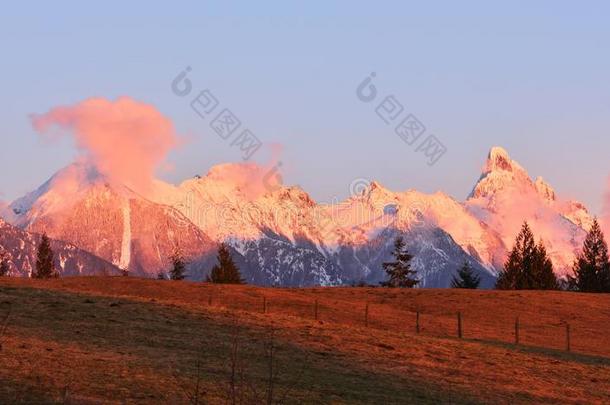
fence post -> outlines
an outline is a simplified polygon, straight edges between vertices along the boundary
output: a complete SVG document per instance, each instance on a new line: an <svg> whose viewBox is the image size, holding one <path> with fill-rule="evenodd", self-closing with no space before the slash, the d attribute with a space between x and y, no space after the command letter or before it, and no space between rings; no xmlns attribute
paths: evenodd
<svg viewBox="0 0 610 405"><path fill-rule="evenodd" d="M519 345L520 338L519 334L520 324L519 317L516 317L515 324L515 344L518 345Z"/></svg>
<svg viewBox="0 0 610 405"><path fill-rule="evenodd" d="M263 298L263 314L266 314L267 312L267 300L265 295Z"/></svg>
<svg viewBox="0 0 610 405"><path fill-rule="evenodd" d="M368 327L369 325L369 304L367 301L365 309L365 327Z"/></svg>
<svg viewBox="0 0 610 405"><path fill-rule="evenodd" d="M457 313L458 331L458 336L461 340L463 336L462 325L462 319L461 312L459 312Z"/></svg>
<svg viewBox="0 0 610 405"><path fill-rule="evenodd" d="M315 320L317 320L319 319L318 308L318 300L315 300L314 307L314 314Z"/></svg>
<svg viewBox="0 0 610 405"><path fill-rule="evenodd" d="M419 334L420 332L420 313L418 310L416 313L416 333Z"/></svg>
<svg viewBox="0 0 610 405"><path fill-rule="evenodd" d="M567 322L566 325L566 348L567 352L570 352L571 350L571 341L570 330L570 326Z"/></svg>

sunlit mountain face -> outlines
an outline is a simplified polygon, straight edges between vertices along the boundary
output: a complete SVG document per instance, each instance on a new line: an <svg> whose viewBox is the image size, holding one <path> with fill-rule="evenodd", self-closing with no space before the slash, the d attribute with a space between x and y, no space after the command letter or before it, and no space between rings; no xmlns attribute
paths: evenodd
<svg viewBox="0 0 610 405"><path fill-rule="evenodd" d="M11 225L0 218L0 254L7 265L8 275L13 276L31 277L36 268L36 257L38 246L41 240L41 235L28 232ZM63 276L92 275L117 275L122 272L117 266L93 254L68 243L60 241L51 241L51 247L54 252L54 266L58 273Z"/></svg>
<svg viewBox="0 0 610 405"><path fill-rule="evenodd" d="M494 147L490 151L482 173L466 201L459 201L443 193L426 194L413 190L395 193L375 181L346 200L334 205L317 204L302 188L282 185L279 176L269 176L270 168L251 164L225 164L211 168L207 175L187 180L177 186L154 179L146 189L137 191L114 176L103 174L93 163L76 163L64 169L35 191L15 201L4 209L5 217L14 225L29 232L47 232L51 238L67 242L120 268L146 276L153 276L169 267L169 258L176 247L183 251L189 262L189 278L202 279L209 269L217 244L224 242L230 246L248 281L265 285L303 286L308 285L338 285L359 282L377 283L385 278L380 264L387 260L395 237L403 236L414 259L412 264L418 272L422 287L447 287L457 268L468 261L480 276L484 286L491 287L521 226L525 219L548 249L558 277L566 274L592 220L585 206L579 202L563 200L540 176L534 180L503 148Z"/></svg>

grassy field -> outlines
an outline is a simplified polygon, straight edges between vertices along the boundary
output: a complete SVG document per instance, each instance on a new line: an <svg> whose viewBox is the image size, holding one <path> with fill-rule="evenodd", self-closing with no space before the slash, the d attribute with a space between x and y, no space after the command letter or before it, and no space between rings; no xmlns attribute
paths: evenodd
<svg viewBox="0 0 610 405"><path fill-rule="evenodd" d="M275 401L299 403L610 403L610 296L551 292L512 292L440 290L400 290L357 288L281 289L148 280L120 277L70 278L45 281L3 278L0 282L0 320L8 314L7 325L0 342L0 403L195 403L230 403L233 398L264 403L270 390ZM457 311L462 313L463 339L457 339ZM514 345L515 317L520 321L520 346ZM566 352L566 324L570 324L571 353ZM415 312L420 311L420 334L415 334ZM364 318L368 302L368 326ZM274 377L269 377L270 363Z"/></svg>

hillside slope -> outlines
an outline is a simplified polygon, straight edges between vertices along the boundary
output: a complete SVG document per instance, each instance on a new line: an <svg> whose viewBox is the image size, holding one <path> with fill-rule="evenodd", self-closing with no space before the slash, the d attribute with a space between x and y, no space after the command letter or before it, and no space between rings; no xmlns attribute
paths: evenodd
<svg viewBox="0 0 610 405"><path fill-rule="evenodd" d="M187 397L197 383L198 367L204 399L214 402L225 400L230 373L231 343L236 338L245 357L239 357L247 371L243 374L256 389L264 391L267 360L263 349L273 333L279 371L276 388L288 403L603 403L610 401L610 385L609 334L610 296L546 292L506 292L486 291L358 289L269 289L245 286L214 286L198 283L158 281L123 278L78 278L45 281L18 279L0 279L0 317L11 314L0 358L1 401L13 402L17 399L39 403L61 402L65 396L78 403L188 403ZM556 344L558 331L563 329L560 319L572 324L574 353L565 353L560 349L542 349L535 346ZM512 341L514 315L523 317L522 346L516 347L488 335ZM463 312L465 340L455 338L455 312L459 310ZM414 334L414 309L422 311L422 332ZM370 326L364 327L364 303L369 302ZM318 300L319 320L314 320L313 301ZM263 296L267 298L267 313L263 313Z"/></svg>

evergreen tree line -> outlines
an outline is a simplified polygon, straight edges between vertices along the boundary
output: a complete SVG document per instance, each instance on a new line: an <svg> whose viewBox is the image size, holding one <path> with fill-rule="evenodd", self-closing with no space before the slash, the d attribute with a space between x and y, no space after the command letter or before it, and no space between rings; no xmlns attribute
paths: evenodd
<svg viewBox="0 0 610 405"><path fill-rule="evenodd" d="M610 262L607 243L597 219L595 219L585 239L582 250L578 255L573 266L573 274L568 276L566 280L558 280L554 273L552 263L542 241L536 242L532 231L527 222L524 223L505 264L497 279L496 288L504 290L546 290L564 288L572 291L589 292L610 292ZM419 284L420 280L416 278L417 272L411 268L412 255L408 253L404 239L400 237L395 239L392 254L393 260L382 264L383 269L387 275L387 280L380 284L386 287L412 288ZM223 284L243 284L244 280L226 244L222 243L218 248L217 261L206 278L207 282ZM43 234L38 247L35 269L32 273L32 278L53 278L59 275L54 265L54 255L48 235ZM475 273L470 264L466 262L452 279L451 286L455 288L477 289L481 279ZM183 280L186 276L186 262L180 249L176 248L170 259L171 263L169 278L173 280ZM0 252L0 276L8 275L9 267L5 252ZM159 273L158 279L166 279L165 273Z"/></svg>
<svg viewBox="0 0 610 405"><path fill-rule="evenodd" d="M532 230L526 221L523 225L520 232L517 236L513 247L496 281L496 289L507 290L547 290L566 289L571 291L590 292L610 292L610 261L608 253L608 247L597 218L595 219L585 239L582 250L578 255L573 266L572 275L568 275L565 280L558 280L555 275L552 262L542 241L536 243ZM381 283L382 286L391 287L413 288L421 281L415 278L416 272L411 269L410 262L413 258L405 248L405 243L402 237L398 237L395 241L392 253L394 260L389 262L385 262L382 266L387 275L387 280ZM451 284L452 288L477 289L480 283L480 277L476 275L470 264L466 261L453 278Z"/></svg>
<svg viewBox="0 0 610 405"><path fill-rule="evenodd" d="M218 248L217 259L217 264L215 264L206 278L206 282L221 284L245 284L245 281L242 277L239 268L234 261L227 245L222 242ZM169 279L179 281L186 278L186 262L180 249L176 248L170 259L171 263L171 268L169 272ZM165 279L166 277L164 273L159 273L158 279Z"/></svg>
<svg viewBox="0 0 610 405"><path fill-rule="evenodd" d="M499 274L496 284L496 289L509 290L521 290L525 289L536 290L559 289L559 283L553 271L553 266L542 241L536 244L533 233L526 221L522 227L520 232L517 237L513 248L508 257L503 269Z"/></svg>
<svg viewBox="0 0 610 405"><path fill-rule="evenodd" d="M245 282L241 275L240 270L233 260L229 248L223 243L219 246L217 258L218 263L212 268L206 280L207 282L225 284L244 284ZM59 277L59 273L55 267L54 260L54 253L51 247L51 242L46 233L44 233L37 248L37 252L35 268L31 275L32 278L43 279L54 278ZM169 279L178 281L185 279L187 262L178 246L170 258L171 263L171 267L169 271ZM9 272L9 263L5 252L0 251L0 276L6 276ZM166 275L162 272L158 274L158 279L165 279ZM122 275L128 275L128 271L124 270Z"/></svg>
<svg viewBox="0 0 610 405"><path fill-rule="evenodd" d="M387 276L387 280L380 283L381 286L395 288L413 288L419 284L420 280L416 278L417 272L411 268L411 261L414 257L406 250L406 244L402 237L397 237L394 242L394 246L391 254L394 260L381 264ZM460 269L452 281L452 287L456 288L477 289L481 279L476 275L467 261Z"/></svg>
<svg viewBox="0 0 610 405"><path fill-rule="evenodd" d="M573 291L588 292L610 292L610 261L608 257L608 247L597 218L595 219L585 239L582 250L578 255L573 266L572 275L568 275L566 280L558 280L554 274L552 263L542 242L535 243L534 236L527 222L524 223L511 252L497 280L496 289L534 289L545 290L562 288Z"/></svg>

